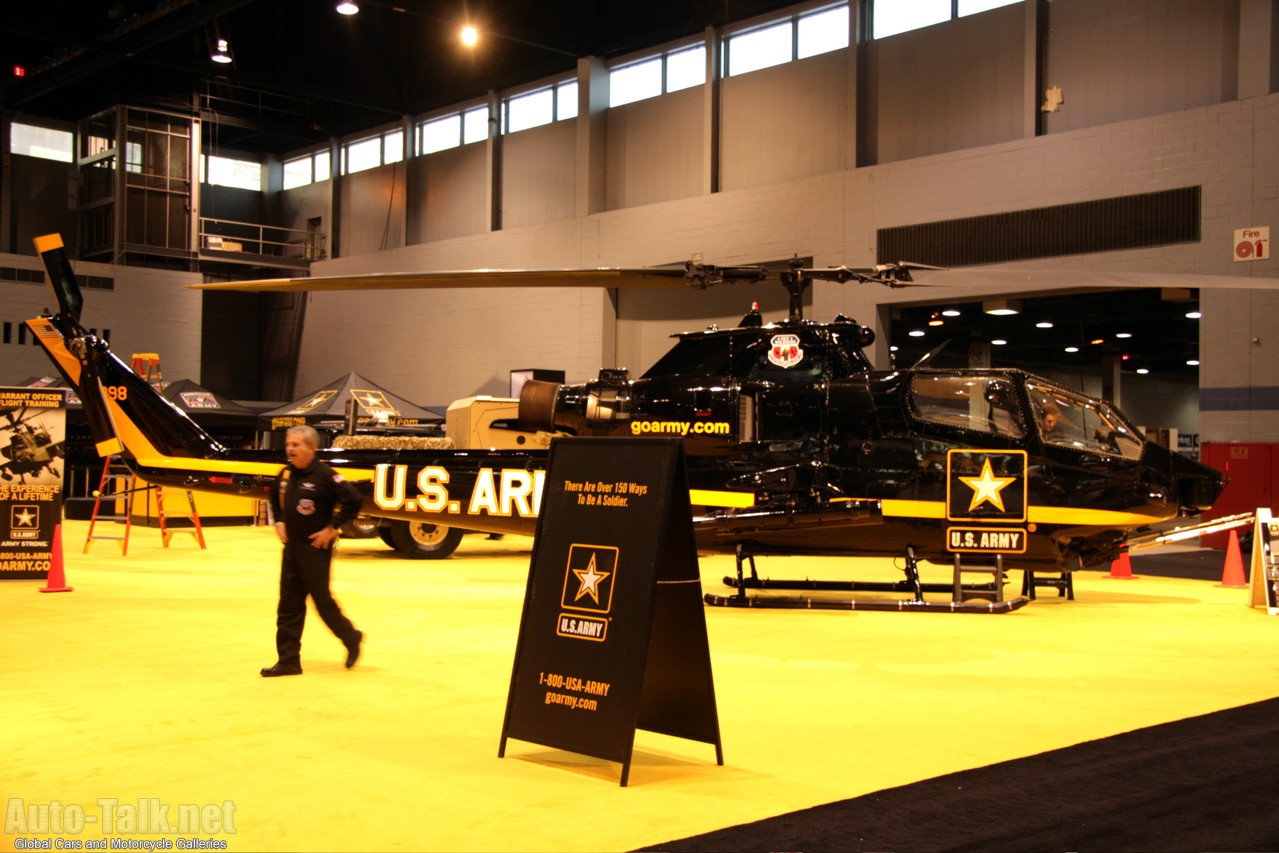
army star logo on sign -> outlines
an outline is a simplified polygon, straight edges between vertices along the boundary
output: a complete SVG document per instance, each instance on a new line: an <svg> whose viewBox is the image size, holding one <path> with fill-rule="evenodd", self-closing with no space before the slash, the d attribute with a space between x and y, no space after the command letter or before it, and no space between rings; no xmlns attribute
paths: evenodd
<svg viewBox="0 0 1279 853"><path fill-rule="evenodd" d="M604 642L609 621L607 615L611 610L620 550L611 546L572 544L569 551L561 600L561 608L579 613L560 613L557 619L556 633L561 636Z"/></svg>

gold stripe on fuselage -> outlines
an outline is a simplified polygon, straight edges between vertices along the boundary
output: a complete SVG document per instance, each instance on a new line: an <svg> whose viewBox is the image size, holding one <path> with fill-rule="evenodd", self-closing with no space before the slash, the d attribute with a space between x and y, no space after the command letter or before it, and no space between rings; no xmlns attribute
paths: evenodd
<svg viewBox="0 0 1279 853"><path fill-rule="evenodd" d="M285 462L256 462L210 459L175 458L156 455L152 456L137 457L137 464L143 469L168 470L177 472L190 471L208 474L264 476L276 476ZM746 508L754 505L754 494L746 492L692 489L690 493L690 503L695 505ZM344 466L335 466L334 470L351 482L373 481L374 471L368 468L355 468Z"/></svg>
<svg viewBox="0 0 1279 853"><path fill-rule="evenodd" d="M137 465L142 468L169 470L177 472L192 471L210 474L262 476L276 476L286 463L282 458L279 462L257 462L230 460L182 458L156 456L154 457L137 457ZM353 468L345 466L334 466L334 470L348 480L353 482L370 481L375 477L373 470L366 468Z"/></svg>
<svg viewBox="0 0 1279 853"><path fill-rule="evenodd" d="M1165 520L1166 516L1156 516L1140 513L1097 509L1031 505L1028 509L1028 523L1064 526L1085 526L1130 528ZM886 500L881 501L883 517L911 518L937 520L945 520L945 503L940 501Z"/></svg>
<svg viewBox="0 0 1279 853"><path fill-rule="evenodd" d="M755 493L697 489L689 489L690 504L704 506L711 506L731 508L749 508L755 504Z"/></svg>

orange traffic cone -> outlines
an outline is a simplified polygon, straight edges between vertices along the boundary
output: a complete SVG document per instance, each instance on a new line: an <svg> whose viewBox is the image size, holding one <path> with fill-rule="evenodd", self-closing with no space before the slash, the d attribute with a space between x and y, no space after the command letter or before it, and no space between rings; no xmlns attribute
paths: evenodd
<svg viewBox="0 0 1279 853"><path fill-rule="evenodd" d="M1119 558L1112 562L1111 573L1105 577L1112 579L1137 579L1133 574L1129 555L1127 550L1123 550L1120 554Z"/></svg>
<svg viewBox="0 0 1279 853"><path fill-rule="evenodd" d="M44 593L73 591L74 588L66 586L64 574L62 542L61 541L61 524L56 524L54 530L54 534L52 542L50 568L48 573L46 586L38 590Z"/></svg>
<svg viewBox="0 0 1279 853"><path fill-rule="evenodd" d="M1217 586L1229 588L1248 588L1248 584L1245 578L1243 567L1240 547L1237 532L1232 529L1229 534L1228 544L1221 583Z"/></svg>

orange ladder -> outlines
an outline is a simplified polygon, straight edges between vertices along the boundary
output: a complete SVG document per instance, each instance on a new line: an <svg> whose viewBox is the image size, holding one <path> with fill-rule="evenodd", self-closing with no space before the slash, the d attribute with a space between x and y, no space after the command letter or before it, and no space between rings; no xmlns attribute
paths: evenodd
<svg viewBox="0 0 1279 853"><path fill-rule="evenodd" d="M168 516L164 507L163 488L159 486L155 486L157 516L162 536L163 546L167 548L175 532L186 532L192 534L202 550L207 548L203 535L202 528L192 492L187 489L186 494L189 507L189 518L192 524L191 528L180 528L176 530L170 530L168 526Z"/></svg>
<svg viewBox="0 0 1279 853"><path fill-rule="evenodd" d="M167 549L174 533L181 531L191 533L203 550L207 548L193 495L190 489L186 492L191 528L170 529L168 525L169 516L164 505L162 487L148 484L139 485L138 479L128 468L113 457L108 457L105 461L98 489L94 491L94 504L83 552L88 553L91 543L99 539L120 541L123 556L127 555L128 545L131 530L135 493L154 490L156 497L156 508L163 546ZM105 521L123 522L124 526L123 535L94 533L98 520ZM103 514L103 501L116 501L116 513ZM123 515L118 512L120 500L124 503ZM126 486L120 489L119 483L127 477Z"/></svg>
<svg viewBox="0 0 1279 853"><path fill-rule="evenodd" d="M158 392L163 393L163 381L160 366L159 353L133 353L131 368Z"/></svg>
<svg viewBox="0 0 1279 853"><path fill-rule="evenodd" d="M137 488L136 479L126 466L118 462L115 457L108 456L104 459L104 463L98 488L93 493L94 503L83 553L88 553L91 543L99 539L120 541L123 555L127 555L128 542L131 529L131 520L134 492L147 490ZM103 534L95 534L95 527L99 520L125 523L123 535ZM118 511L105 515L101 514L103 500L114 502L114 508ZM119 514L118 510L121 499L124 504L124 514ZM119 488L119 483L127 476L125 488Z"/></svg>

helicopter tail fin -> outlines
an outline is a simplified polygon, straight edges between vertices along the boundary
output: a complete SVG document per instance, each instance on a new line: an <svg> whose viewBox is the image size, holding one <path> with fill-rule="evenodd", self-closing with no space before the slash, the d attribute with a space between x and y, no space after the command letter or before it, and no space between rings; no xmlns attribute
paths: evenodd
<svg viewBox="0 0 1279 853"><path fill-rule="evenodd" d="M122 454L140 460L174 457L217 458L228 451L112 353L107 343L86 331L79 323L81 296L64 249L56 234L35 240L60 307L59 314L28 320L26 325L81 399L99 456Z"/></svg>

